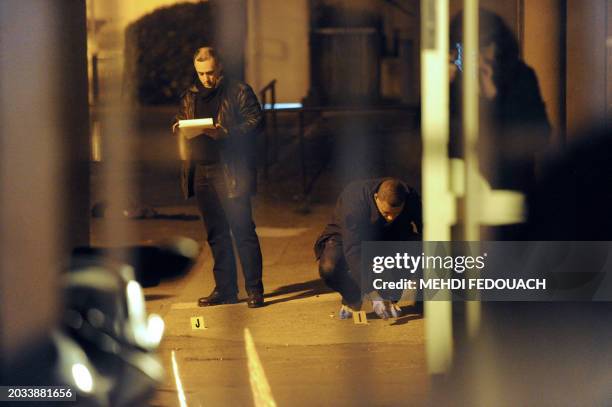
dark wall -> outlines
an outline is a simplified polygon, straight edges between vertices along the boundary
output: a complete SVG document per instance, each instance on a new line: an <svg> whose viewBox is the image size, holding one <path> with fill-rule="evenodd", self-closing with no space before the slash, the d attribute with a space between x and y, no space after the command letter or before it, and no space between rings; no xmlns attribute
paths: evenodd
<svg viewBox="0 0 612 407"><path fill-rule="evenodd" d="M316 105L350 105L377 102L380 96L380 65L383 49L382 14L355 7L341 6L337 4L329 4L322 0L311 2L311 32L310 36L311 68L311 87L308 98L308 103Z"/></svg>

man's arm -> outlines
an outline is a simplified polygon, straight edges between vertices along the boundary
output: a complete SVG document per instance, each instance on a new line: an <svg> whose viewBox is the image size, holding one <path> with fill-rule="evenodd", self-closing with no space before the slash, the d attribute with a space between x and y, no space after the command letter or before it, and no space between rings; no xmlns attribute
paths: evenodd
<svg viewBox="0 0 612 407"><path fill-rule="evenodd" d="M238 92L237 97L238 109L243 120L241 123L230 129L232 135L239 137L252 133L261 131L263 127L263 115L260 104L250 85L242 84Z"/></svg>
<svg viewBox="0 0 612 407"><path fill-rule="evenodd" d="M422 240L423 229L422 214L422 206L421 199L419 195L415 190L411 189L407 197L406 204L408 212L416 230L411 230L411 235L409 240L414 240L415 235L418 235L418 240Z"/></svg>
<svg viewBox="0 0 612 407"><path fill-rule="evenodd" d="M366 234L366 228L368 220L368 213L366 209L360 201L355 201L355 197L344 195L339 205L339 209L343 247L344 255L352 275L357 279L361 277L361 244L363 240L368 240Z"/></svg>
<svg viewBox="0 0 612 407"><path fill-rule="evenodd" d="M187 100L185 92L181 95L181 99L178 112L174 117L172 126L172 130L174 134L178 134L176 132L179 122L179 120L183 120L187 119Z"/></svg>

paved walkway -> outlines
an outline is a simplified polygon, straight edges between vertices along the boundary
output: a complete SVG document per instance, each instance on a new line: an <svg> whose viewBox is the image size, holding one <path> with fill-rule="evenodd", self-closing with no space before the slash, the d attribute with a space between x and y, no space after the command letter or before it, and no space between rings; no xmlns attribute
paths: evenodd
<svg viewBox="0 0 612 407"><path fill-rule="evenodd" d="M296 205L258 198L254 204L257 229L261 240L264 262L264 281L266 288L266 308L248 309L245 303L207 308L196 307L197 298L208 294L213 287L211 253L205 244L197 263L187 275L145 290L148 310L160 314L166 322L166 334L159 351L159 356L168 374L150 404L154 406L180 406L177 375L180 379L187 406L254 405L252 386L268 385L277 406L350 405L378 406L423 405L428 386L424 356L423 319L410 306L404 307L406 314L398 319L385 321L377 319L370 309L368 325L359 325L350 320L338 321L339 296L327 290L318 278L317 265L313 257L312 244L330 215L331 205L313 205L310 213L305 215L295 212ZM164 219L130 221L134 228L136 241L130 243L150 244L172 235L188 236L202 242L203 236L201 222ZM155 207L162 214L195 214L195 207L185 206ZM192 330L191 317L202 317L207 330ZM247 355L245 333L247 328L253 340L255 353ZM96 235L100 220L96 220L93 226L95 243L102 243Z"/></svg>
<svg viewBox="0 0 612 407"><path fill-rule="evenodd" d="M351 146L360 145L352 132L337 142L348 149L349 157L336 157L333 162L340 163L319 179L310 198L310 212L298 211L302 204L289 198L302 192L296 136L297 129L290 126L282 131L281 163L272 168L269 181L259 183L260 190L253 204L258 233L262 246L267 307L249 310L245 303L209 308L197 308L196 302L199 297L209 294L213 287L211 255L207 245L203 243L203 227L200 220L152 219L131 221L133 235L122 243L129 244L154 244L172 236L181 235L197 240L203 247L199 261L186 276L145 289L148 311L160 314L166 322L166 332L158 353L167 374L150 405L167 407L180 406L175 368L180 378L187 406L254 406L253 386L263 398L269 393L278 406L374 406L423 405L428 388L424 350L423 319L405 306L406 315L396 320L382 321L369 314L369 325L355 325L352 320L340 322L336 317L340 302L337 294L329 292L320 282L312 249L316 237L330 217L335 195L347 179L364 175L356 173L355 160L360 160ZM141 108L131 140L134 146L134 164L125 180L133 185L134 197L163 215L198 215L194 205L185 205L177 186L178 167L176 141L169 133L169 124L176 108ZM393 153L404 157L400 161L406 166L406 157L418 157L418 138L402 132L384 137L399 137L404 143L380 142L375 146L393 146ZM379 164L386 174L394 173L393 161L379 163L362 139L362 154ZM92 244L105 245L100 234L102 219L92 219ZM92 174L92 199L95 203L100 197L97 186L102 184L96 166ZM195 331L191 327L191 317L202 317L208 329ZM414 175L412 182L418 182L418 160L410 163L412 171L402 167L401 173ZM251 337L253 345L247 353L247 337Z"/></svg>

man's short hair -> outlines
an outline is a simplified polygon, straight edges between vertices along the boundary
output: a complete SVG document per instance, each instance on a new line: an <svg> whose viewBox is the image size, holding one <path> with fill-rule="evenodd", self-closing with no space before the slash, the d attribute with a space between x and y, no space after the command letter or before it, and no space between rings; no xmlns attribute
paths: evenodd
<svg viewBox="0 0 612 407"><path fill-rule="evenodd" d="M407 191L403 183L396 179L391 178L383 181L380 185L377 192L378 199L382 201L387 203L390 207L399 207L406 201Z"/></svg>
<svg viewBox="0 0 612 407"><path fill-rule="evenodd" d="M207 60L212 59L218 64L222 62L216 50L212 47L200 47L195 51L193 59L194 63L197 62L203 62Z"/></svg>

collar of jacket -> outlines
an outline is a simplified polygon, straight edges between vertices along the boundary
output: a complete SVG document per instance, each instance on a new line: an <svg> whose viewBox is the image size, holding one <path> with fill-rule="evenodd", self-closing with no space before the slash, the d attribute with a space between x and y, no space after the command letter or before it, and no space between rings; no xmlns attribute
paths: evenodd
<svg viewBox="0 0 612 407"><path fill-rule="evenodd" d="M376 183L371 191L369 191L369 196L370 218L370 222L372 223L376 223L378 219L382 216L378 210L375 200L374 195L378 189L380 185L384 180L385 179L381 179Z"/></svg>

